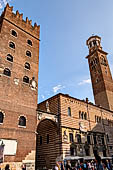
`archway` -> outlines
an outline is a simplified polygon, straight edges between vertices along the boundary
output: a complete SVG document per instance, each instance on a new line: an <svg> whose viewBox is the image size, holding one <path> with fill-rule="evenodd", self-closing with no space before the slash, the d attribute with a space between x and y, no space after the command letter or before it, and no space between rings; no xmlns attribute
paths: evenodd
<svg viewBox="0 0 113 170"><path fill-rule="evenodd" d="M37 130L37 134L36 151L36 168L41 169L43 169L45 167L48 169L53 168L54 164L55 166L56 158L59 156L60 152L60 148L59 135L59 131L57 126L55 122L51 120L47 119L45 119L41 121L40 122L38 125Z"/></svg>

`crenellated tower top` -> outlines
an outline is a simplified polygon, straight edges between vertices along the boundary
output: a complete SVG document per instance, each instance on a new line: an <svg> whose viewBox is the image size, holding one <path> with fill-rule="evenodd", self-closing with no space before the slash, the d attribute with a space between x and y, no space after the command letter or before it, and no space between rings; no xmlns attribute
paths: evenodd
<svg viewBox="0 0 113 170"><path fill-rule="evenodd" d="M24 30L35 37L39 39L40 37L39 38L40 30L40 26L35 23L33 27L32 23L32 20L29 20L27 16L26 18L26 22L24 19L23 21L23 14L20 14L18 10L17 9L16 13L17 14L13 13L13 9L12 5L11 8L8 3L7 3L6 7L5 7L3 12L0 18L1 22L3 19L10 21L11 23Z"/></svg>

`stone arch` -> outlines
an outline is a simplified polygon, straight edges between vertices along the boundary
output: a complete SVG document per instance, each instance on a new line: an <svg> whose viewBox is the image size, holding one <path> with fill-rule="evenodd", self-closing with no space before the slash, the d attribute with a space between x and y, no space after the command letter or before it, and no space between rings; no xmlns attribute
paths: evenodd
<svg viewBox="0 0 113 170"><path fill-rule="evenodd" d="M60 144L59 139L60 141L59 134L59 130L57 124L53 120L49 119L42 119L39 123L37 127L37 131L36 148L36 164L37 168L42 168L42 170L45 166L48 169L52 169L56 162L57 157L59 156L60 150Z"/></svg>

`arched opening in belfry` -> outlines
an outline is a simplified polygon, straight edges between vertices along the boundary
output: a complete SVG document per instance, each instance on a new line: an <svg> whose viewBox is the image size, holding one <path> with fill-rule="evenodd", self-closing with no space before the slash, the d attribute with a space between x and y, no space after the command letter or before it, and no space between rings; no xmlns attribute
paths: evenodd
<svg viewBox="0 0 113 170"><path fill-rule="evenodd" d="M60 150L60 144L59 131L57 126L55 122L51 120L47 119L42 120L38 125L37 130L36 149L36 164L37 168L42 168L42 169L46 167L48 169L52 169L55 165L56 161L59 156Z"/></svg>

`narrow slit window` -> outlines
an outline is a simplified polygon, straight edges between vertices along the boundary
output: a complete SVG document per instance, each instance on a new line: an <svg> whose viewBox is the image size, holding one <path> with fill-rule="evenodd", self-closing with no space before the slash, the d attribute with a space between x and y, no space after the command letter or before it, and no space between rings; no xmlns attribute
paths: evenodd
<svg viewBox="0 0 113 170"><path fill-rule="evenodd" d="M68 107L68 116L71 116L71 109L72 108Z"/></svg>
<svg viewBox="0 0 113 170"><path fill-rule="evenodd" d="M81 117L81 111L79 111L79 120Z"/></svg>

